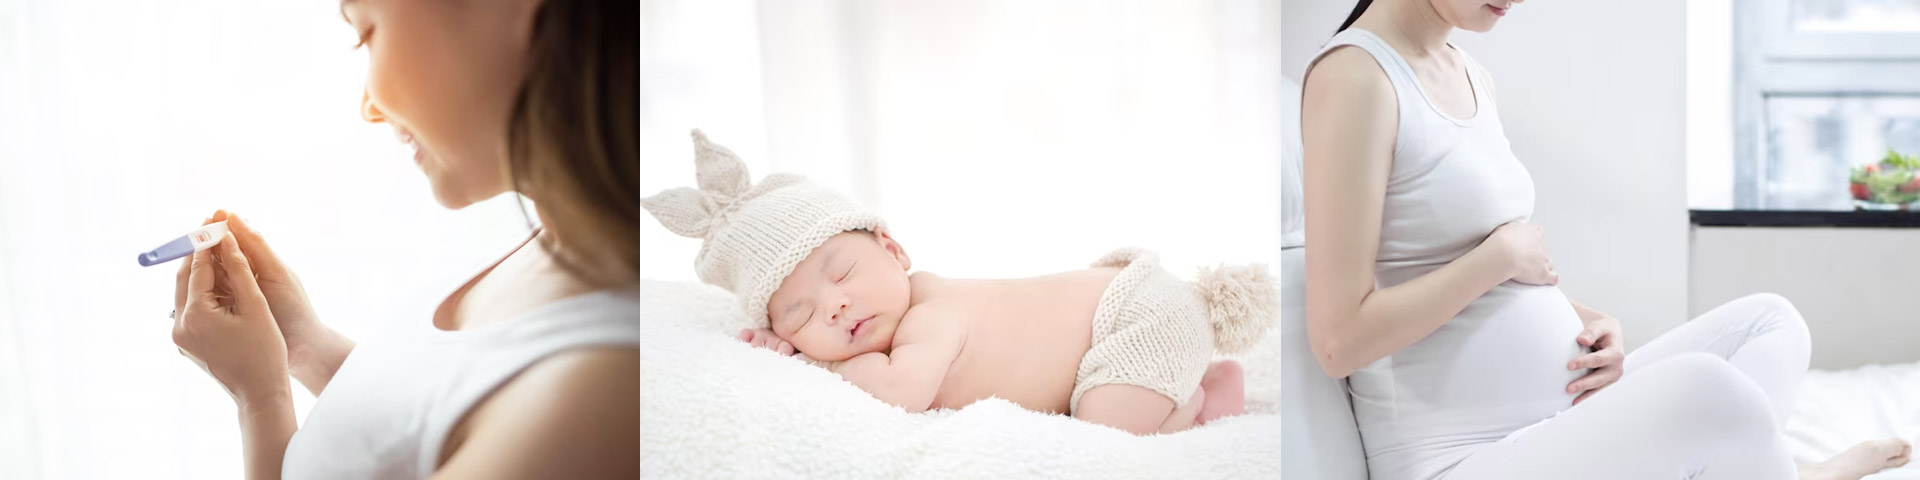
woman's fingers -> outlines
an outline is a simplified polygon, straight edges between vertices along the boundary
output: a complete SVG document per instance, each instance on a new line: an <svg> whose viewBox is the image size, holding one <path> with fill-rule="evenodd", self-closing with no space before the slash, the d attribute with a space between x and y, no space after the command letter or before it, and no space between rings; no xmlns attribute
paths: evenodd
<svg viewBox="0 0 1920 480"><path fill-rule="evenodd" d="M180 262L176 277L176 288L173 305L173 320L177 323L181 317L180 313L185 309L191 288L189 282L192 262L190 258L189 260Z"/></svg>
<svg viewBox="0 0 1920 480"><path fill-rule="evenodd" d="M1568 366L1569 370L1600 368L1620 363L1624 358L1623 354L1616 349L1604 349L1582 355L1569 362Z"/></svg>
<svg viewBox="0 0 1920 480"><path fill-rule="evenodd" d="M1593 395L1600 390L1589 390L1584 392L1579 395L1573 400L1572 404L1577 405Z"/></svg>
<svg viewBox="0 0 1920 480"><path fill-rule="evenodd" d="M1571 394L1596 390L1611 384L1620 377L1621 369L1616 366L1608 366L1594 371L1576 380L1568 385L1567 393Z"/></svg>
<svg viewBox="0 0 1920 480"><path fill-rule="evenodd" d="M235 296L235 310L242 315L268 315L266 300L253 273L250 259L242 252L238 241L232 233L227 232L216 247L220 252L222 261L218 264L224 271L227 281Z"/></svg>
<svg viewBox="0 0 1920 480"><path fill-rule="evenodd" d="M215 294L216 276L212 250L204 250L195 253L190 257L187 302L182 311L177 313L184 317L185 309L200 308L218 308L218 302Z"/></svg>
<svg viewBox="0 0 1920 480"><path fill-rule="evenodd" d="M240 242L240 247L243 253L252 259L256 273L277 275L284 271L284 267L274 252L257 230L242 217L235 215L229 215L229 231L233 233Z"/></svg>

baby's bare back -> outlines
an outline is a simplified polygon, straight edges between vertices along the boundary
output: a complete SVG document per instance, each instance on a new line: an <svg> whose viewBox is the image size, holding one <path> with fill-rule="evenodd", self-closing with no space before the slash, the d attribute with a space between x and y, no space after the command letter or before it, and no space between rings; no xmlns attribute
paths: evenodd
<svg viewBox="0 0 1920 480"><path fill-rule="evenodd" d="M914 309L933 309L930 316L966 322L966 341L942 382L932 408L959 408L989 397L1000 397L1032 410L1060 413L1067 412L1079 363L1091 346L1091 321L1103 292L1119 270L1114 268L1101 268L1023 279L1001 280L933 279L938 284L917 301Z"/></svg>

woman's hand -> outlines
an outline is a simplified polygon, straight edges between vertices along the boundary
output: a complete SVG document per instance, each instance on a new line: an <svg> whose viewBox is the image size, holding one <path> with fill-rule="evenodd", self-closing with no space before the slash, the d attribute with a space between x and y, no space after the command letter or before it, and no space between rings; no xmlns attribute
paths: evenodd
<svg viewBox="0 0 1920 480"><path fill-rule="evenodd" d="M1585 327L1576 339L1576 343L1590 352L1580 356L1569 362L1568 370L1592 369L1587 374L1569 384L1567 390L1569 394L1579 393L1572 403L1577 405L1601 389L1618 381L1624 373L1624 345L1622 328L1614 317L1596 312L1591 317L1583 316Z"/></svg>
<svg viewBox="0 0 1920 480"><path fill-rule="evenodd" d="M1558 276L1554 269L1545 244L1543 231L1536 225L1522 221L1515 221L1501 225L1489 237L1486 244L1503 250L1511 261L1511 279L1523 283L1538 285L1557 285Z"/></svg>
<svg viewBox="0 0 1920 480"><path fill-rule="evenodd" d="M244 408L250 404L265 404L290 397L286 345L266 299L254 277L254 270L232 234L228 232L215 247L196 253L183 265L184 273L176 290L176 306L172 338L183 354L207 371Z"/></svg>
<svg viewBox="0 0 1920 480"><path fill-rule="evenodd" d="M278 479L281 472L284 451L296 427L290 391L287 346L275 317L255 277L256 271L231 231L215 247L194 254L182 267L176 288L173 339L183 355L207 371L232 396L239 410L247 479Z"/></svg>
<svg viewBox="0 0 1920 480"><path fill-rule="evenodd" d="M354 346L352 341L332 330L320 322L299 278L281 260L257 230L243 218L220 209L207 219L206 223L226 221L239 249L250 261L254 277L278 326L287 347L286 355L291 372L316 395L321 392Z"/></svg>

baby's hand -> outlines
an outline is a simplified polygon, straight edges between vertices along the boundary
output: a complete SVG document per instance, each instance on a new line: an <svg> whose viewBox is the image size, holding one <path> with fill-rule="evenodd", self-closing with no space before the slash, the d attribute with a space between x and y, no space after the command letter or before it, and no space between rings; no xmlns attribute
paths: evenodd
<svg viewBox="0 0 1920 480"><path fill-rule="evenodd" d="M735 338L754 346L769 349L780 354L789 356L795 354L795 348L789 343L781 339L769 329L743 329Z"/></svg>

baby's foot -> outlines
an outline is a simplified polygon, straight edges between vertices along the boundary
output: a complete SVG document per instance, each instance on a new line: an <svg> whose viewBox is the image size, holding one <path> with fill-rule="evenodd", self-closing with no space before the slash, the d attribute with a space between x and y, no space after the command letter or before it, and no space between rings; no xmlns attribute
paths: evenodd
<svg viewBox="0 0 1920 480"><path fill-rule="evenodd" d="M1908 442L1898 439L1881 439L1862 442L1826 461L1815 464L1801 466L1799 472L1802 480L1857 480L1863 477L1886 469L1904 466L1910 459L1912 448Z"/></svg>
<svg viewBox="0 0 1920 480"><path fill-rule="evenodd" d="M1210 365L1202 379L1200 388L1205 392L1205 398L1195 420L1196 424L1203 425L1212 420L1223 417L1244 414L1244 372L1237 362L1230 360L1223 360Z"/></svg>

